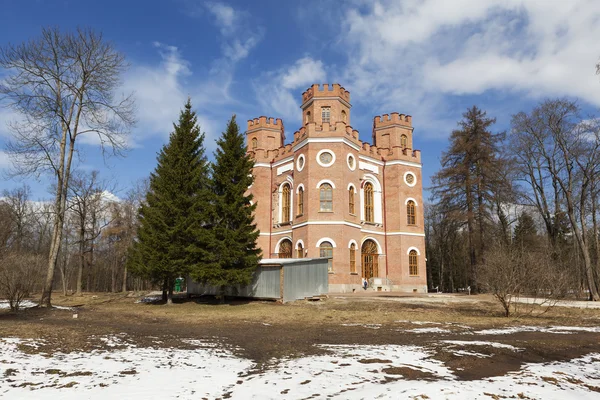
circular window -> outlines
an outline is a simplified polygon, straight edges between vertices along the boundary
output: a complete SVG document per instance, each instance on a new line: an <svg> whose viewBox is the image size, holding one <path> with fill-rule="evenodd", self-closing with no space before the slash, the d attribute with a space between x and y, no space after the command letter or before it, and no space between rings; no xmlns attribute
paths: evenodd
<svg viewBox="0 0 600 400"><path fill-rule="evenodd" d="M335 161L335 154L330 150L325 149L318 152L317 157L317 161L320 165L324 167L328 167L332 165Z"/></svg>
<svg viewBox="0 0 600 400"><path fill-rule="evenodd" d="M408 186L415 186L416 182L416 177L413 173L409 172L407 172L406 174L405 172L404 179L405 181Z"/></svg>
<svg viewBox="0 0 600 400"><path fill-rule="evenodd" d="M333 158L332 154L327 152L325 152L321 154L319 158L321 162L321 163L326 164L332 163L331 162Z"/></svg>
<svg viewBox="0 0 600 400"><path fill-rule="evenodd" d="M350 170L354 171L356 167L356 162L354 157L352 154L348 154L347 159L347 163Z"/></svg>
<svg viewBox="0 0 600 400"><path fill-rule="evenodd" d="M305 163L305 158L303 154L301 154L298 158L296 163L297 169L298 171L302 171L304 167Z"/></svg>

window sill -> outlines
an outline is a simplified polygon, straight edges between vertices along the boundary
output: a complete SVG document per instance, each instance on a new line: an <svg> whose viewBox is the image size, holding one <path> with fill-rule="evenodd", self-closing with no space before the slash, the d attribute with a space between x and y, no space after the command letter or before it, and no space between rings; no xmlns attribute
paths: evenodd
<svg viewBox="0 0 600 400"><path fill-rule="evenodd" d="M300 214L296 215L296 218L299 218L303 216L303 214Z"/></svg>
<svg viewBox="0 0 600 400"><path fill-rule="evenodd" d="M415 278L419 278L421 276L419 275L409 275L409 277Z"/></svg>
<svg viewBox="0 0 600 400"><path fill-rule="evenodd" d="M334 271L328 271L328 274L334 274Z"/></svg>
<svg viewBox="0 0 600 400"><path fill-rule="evenodd" d="M350 275L358 275L358 273L356 272L351 272Z"/></svg>
<svg viewBox="0 0 600 400"><path fill-rule="evenodd" d="M332 213L335 211L331 210L333 211L324 211L320 210L319 213Z"/></svg>

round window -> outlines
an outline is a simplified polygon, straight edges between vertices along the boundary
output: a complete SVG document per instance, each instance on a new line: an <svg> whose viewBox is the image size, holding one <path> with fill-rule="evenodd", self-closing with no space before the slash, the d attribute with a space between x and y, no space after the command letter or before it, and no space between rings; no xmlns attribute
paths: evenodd
<svg viewBox="0 0 600 400"><path fill-rule="evenodd" d="M321 163L326 164L328 164L332 162L333 158L332 154L328 152L321 153L319 160L320 158Z"/></svg>
<svg viewBox="0 0 600 400"><path fill-rule="evenodd" d="M305 158L303 154L301 154L298 158L296 163L297 169L298 171L302 171L304 167L305 163Z"/></svg>
<svg viewBox="0 0 600 400"><path fill-rule="evenodd" d="M355 168L355 160L353 156L351 155L349 155L348 158L348 165L351 170L354 170Z"/></svg>
<svg viewBox="0 0 600 400"><path fill-rule="evenodd" d="M414 174L409 172L407 172L404 177L406 184L410 186L414 186L416 183L416 178Z"/></svg>
<svg viewBox="0 0 600 400"><path fill-rule="evenodd" d="M319 165L323 167L329 167L333 165L336 159L336 157L334 153L329 149L325 149L321 150L317 153L316 160Z"/></svg>

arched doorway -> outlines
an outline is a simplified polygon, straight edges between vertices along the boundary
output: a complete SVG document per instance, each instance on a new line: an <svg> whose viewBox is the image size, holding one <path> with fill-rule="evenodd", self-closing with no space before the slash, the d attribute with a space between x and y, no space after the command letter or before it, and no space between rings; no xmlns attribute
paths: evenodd
<svg viewBox="0 0 600 400"><path fill-rule="evenodd" d="M365 279L369 279L378 276L378 257L379 257L377 244L373 240L369 239L363 243L361 248L362 264L362 275Z"/></svg>
<svg viewBox="0 0 600 400"><path fill-rule="evenodd" d="M279 244L278 257L279 258L292 258L292 243L290 240L286 239Z"/></svg>

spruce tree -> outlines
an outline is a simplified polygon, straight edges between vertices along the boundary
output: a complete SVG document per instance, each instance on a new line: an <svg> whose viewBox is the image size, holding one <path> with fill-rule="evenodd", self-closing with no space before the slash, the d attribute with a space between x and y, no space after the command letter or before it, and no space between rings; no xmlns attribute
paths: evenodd
<svg viewBox="0 0 600 400"><path fill-rule="evenodd" d="M261 252L256 243L259 234L253 216L256 205L251 203L252 195L246 193L253 180L252 171L254 160L247 154L243 136L240 132L234 115L229 122L226 130L217 142L218 147L215 154L211 184L213 199L210 252L212 259L208 262L203 262L196 265L191 275L197 280L220 288L222 295L227 287L249 284L260 259Z"/></svg>
<svg viewBox="0 0 600 400"><path fill-rule="evenodd" d="M164 298L171 304L174 281L177 277L187 275L190 271L190 266L197 263L204 254L196 249L204 248L208 240L206 231L191 228L200 225L198 221L207 220L209 207L209 169L205 154L204 143L204 135L198 126L196 113L192 109L191 101L188 99L168 142L162 149L157 157L158 165L150 177L150 186L145 200L139 210L139 220L138 239L132 247L128 261L130 268L136 273L150 279L155 283L162 285ZM189 251L192 244L196 251Z"/></svg>

